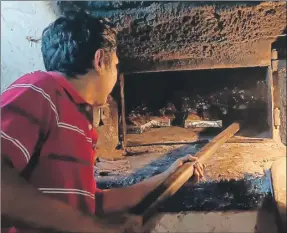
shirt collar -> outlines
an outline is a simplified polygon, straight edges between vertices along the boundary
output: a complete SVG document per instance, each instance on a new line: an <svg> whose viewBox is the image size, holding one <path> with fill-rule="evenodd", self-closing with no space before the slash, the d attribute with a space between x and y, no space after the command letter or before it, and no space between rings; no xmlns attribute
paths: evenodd
<svg viewBox="0 0 287 233"><path fill-rule="evenodd" d="M49 74L53 76L58 83L68 92L76 104L87 104L87 103L80 95L66 78L65 76L57 72L48 72Z"/></svg>

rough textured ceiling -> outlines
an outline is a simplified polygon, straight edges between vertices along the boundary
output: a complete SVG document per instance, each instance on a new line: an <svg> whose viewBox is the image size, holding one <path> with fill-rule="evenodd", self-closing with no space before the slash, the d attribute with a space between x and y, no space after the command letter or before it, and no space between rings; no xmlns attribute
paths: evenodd
<svg viewBox="0 0 287 233"><path fill-rule="evenodd" d="M267 66L270 62L271 43L286 29L286 2L178 2L102 2L58 1L58 7L61 13L66 14L71 11L82 9L95 15L109 18L119 28L119 53L123 72L139 72L186 69L201 69L256 66Z"/></svg>

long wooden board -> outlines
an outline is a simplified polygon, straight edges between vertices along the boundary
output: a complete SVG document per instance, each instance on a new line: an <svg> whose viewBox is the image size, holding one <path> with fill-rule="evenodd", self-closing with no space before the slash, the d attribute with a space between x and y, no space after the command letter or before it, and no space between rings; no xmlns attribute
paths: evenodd
<svg viewBox="0 0 287 233"><path fill-rule="evenodd" d="M141 216L141 221L143 225L157 209L161 203L172 196L192 177L193 173L194 163L186 163L172 174L150 193L132 210L132 213L136 215ZM238 132L241 126L237 123L233 123L227 128L215 137L198 152L194 155L198 158L198 162L204 163L211 155L229 139L237 132Z"/></svg>

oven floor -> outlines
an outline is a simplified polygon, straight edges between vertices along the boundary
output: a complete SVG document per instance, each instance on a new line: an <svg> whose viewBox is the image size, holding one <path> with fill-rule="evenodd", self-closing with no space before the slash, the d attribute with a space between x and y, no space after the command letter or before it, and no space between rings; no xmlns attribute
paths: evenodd
<svg viewBox="0 0 287 233"><path fill-rule="evenodd" d="M200 133L201 129L197 129L196 131L192 129L187 129L182 127L170 126L172 127L160 128L153 128L141 134L127 134L127 145L149 144L163 142L185 142L194 141L205 138L210 138L219 133L211 134L204 134ZM242 131L236 134L240 137L244 135L248 135L255 138L268 138L268 132L256 133L258 132L252 132L245 130L240 130Z"/></svg>
<svg viewBox="0 0 287 233"><path fill-rule="evenodd" d="M171 126L173 127L161 128L155 128L151 129L148 131L141 134L127 134L127 144L129 145L142 144L148 144L158 142L164 142L169 141L167 142L182 141L193 141L198 140L199 136L197 132L194 132L190 129L186 129L181 127L177 127Z"/></svg>
<svg viewBox="0 0 287 233"><path fill-rule="evenodd" d="M243 178L244 175L248 173L262 175L265 169L269 169L274 161L278 158L286 156L286 147L280 144L268 141L270 142L256 143L232 143L224 144L211 158L206 164L206 168L205 173L206 177L212 180L225 179L238 179ZM153 161L163 156L168 153L172 153L174 155L183 154L187 154L191 152L193 148L188 145L180 146L161 146L163 147L157 146L134 148L132 150L140 152L141 150L147 153L136 156L132 156L127 158L133 171L141 168Z"/></svg>
<svg viewBox="0 0 287 233"><path fill-rule="evenodd" d="M173 232L188 232L192 233L201 232L227 232L231 233L236 232L256 233L261 232L261 233L278 232L277 227L275 214L272 210L261 207L260 209L237 210L211 211L206 210L200 211L172 211L168 212L163 210L159 215L154 217L151 226L147 226L146 232L156 233ZM267 140L259 143L226 143L216 152L206 164L205 176L208 181L232 180L231 179L239 180L243 179L246 175L253 175L264 176L264 169L269 169L276 159L286 157L286 147L282 144L271 140ZM177 145L173 146L155 146L133 147L127 149L136 155L126 157L122 160L112 161L101 160L97 165L98 171L103 170L111 170L111 176L104 176L95 178L100 182L106 182L113 179L117 179L123 175L133 174L148 167L153 162L158 161L167 155L172 157L189 153L194 151L194 146L188 145ZM267 184L263 182L264 183L258 183L264 193ZM181 199L175 199L176 205L178 206ZM180 198L188 202L185 195ZM190 199L192 205L195 200ZM243 196L248 194L244 192ZM191 192L189 195L194 196Z"/></svg>
<svg viewBox="0 0 287 233"><path fill-rule="evenodd" d="M235 179L241 179L247 174L263 175L265 170L270 168L273 162L279 158L286 156L286 146L271 140L267 140L259 143L226 143L216 152L206 164L205 176L208 180ZM157 146L131 147L127 149L132 156L126 156L124 159L116 161L109 161L102 159L96 165L96 170L98 174L101 171L107 172L108 176L103 176L98 179L107 179L112 176L124 175L136 172L139 170L144 168L152 162L159 160L164 156L174 157L195 152L194 151L194 146L190 145Z"/></svg>

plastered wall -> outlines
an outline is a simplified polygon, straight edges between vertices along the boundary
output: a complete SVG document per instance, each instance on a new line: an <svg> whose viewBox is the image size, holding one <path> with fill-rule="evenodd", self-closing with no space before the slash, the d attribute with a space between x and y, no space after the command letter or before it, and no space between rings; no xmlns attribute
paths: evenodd
<svg viewBox="0 0 287 233"><path fill-rule="evenodd" d="M5 88L15 80L25 73L44 69L44 67L41 55L41 45L40 41L37 43L32 43L28 41L26 37L30 37L34 39L40 39L43 29L55 20L56 16L48 2L42 1L1 1L1 94Z"/></svg>

